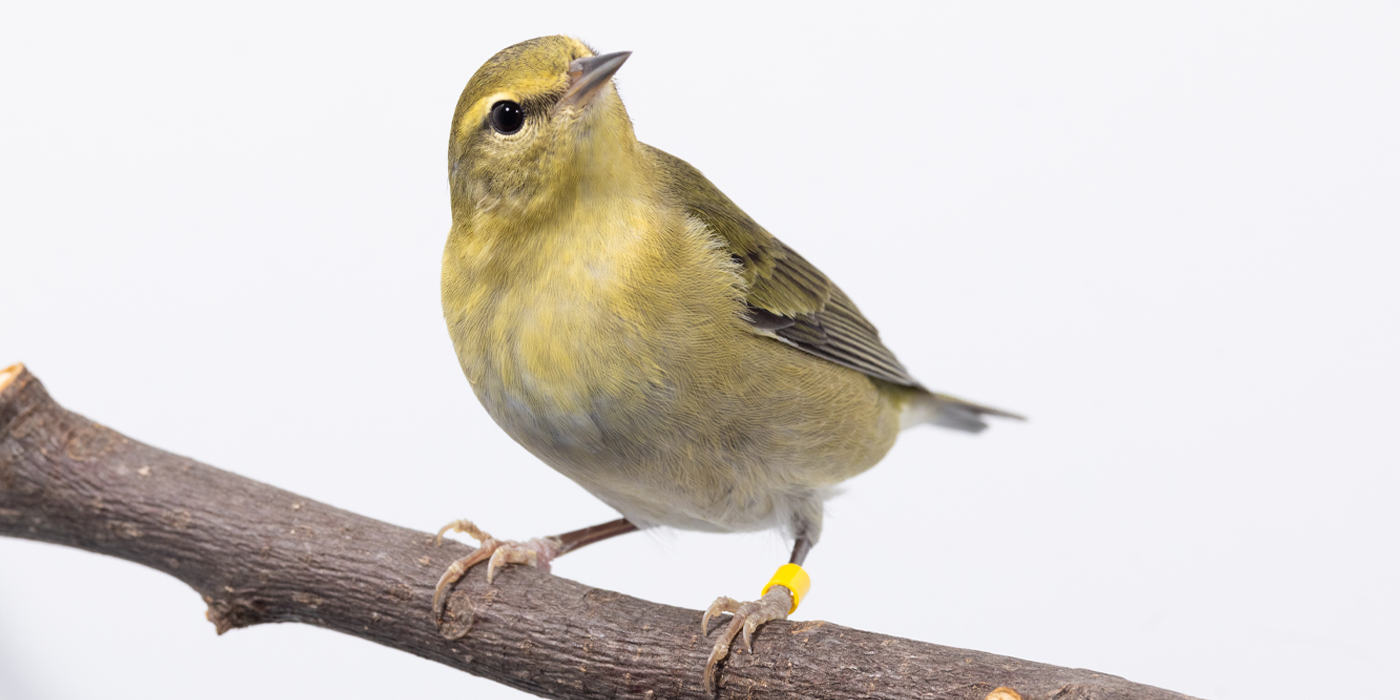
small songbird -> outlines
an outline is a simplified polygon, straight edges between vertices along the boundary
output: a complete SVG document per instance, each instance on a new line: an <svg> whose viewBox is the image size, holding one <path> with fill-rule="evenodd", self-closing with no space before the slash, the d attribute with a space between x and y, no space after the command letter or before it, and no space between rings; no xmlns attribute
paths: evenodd
<svg viewBox="0 0 1400 700"><path fill-rule="evenodd" d="M716 668L741 630L747 644L758 625L790 615L810 586L802 562L820 536L824 501L838 484L870 468L886 454L901 429L925 423L971 432L982 430L985 416L1019 416L929 391L912 378L850 299L822 272L754 221L689 163L638 141L611 79L631 53L598 54L576 39L552 35L505 48L480 67L462 92L452 121L448 153L452 222L444 253L441 288L445 319L463 371L489 414L517 443L621 513L622 519L558 536L519 542L497 540L463 519L442 529L469 533L483 544L473 555L454 563L439 582L433 615L441 618L446 592L471 566L489 559L488 580L503 563L527 563L547 569L550 560L578 547L636 529L661 526L716 532L780 529L796 541L791 558L754 602L719 597L701 620L707 636L710 617L732 613L704 671L704 682L713 691Z"/></svg>

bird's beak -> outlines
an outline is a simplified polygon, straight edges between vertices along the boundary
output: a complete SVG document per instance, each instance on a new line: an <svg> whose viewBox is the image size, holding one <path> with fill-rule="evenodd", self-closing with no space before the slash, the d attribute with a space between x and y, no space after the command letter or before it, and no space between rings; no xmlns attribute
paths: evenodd
<svg viewBox="0 0 1400 700"><path fill-rule="evenodd" d="M581 109L590 103L627 59L631 54L630 50L597 56L582 58L573 61L569 66L570 87L557 104L556 111L565 107Z"/></svg>

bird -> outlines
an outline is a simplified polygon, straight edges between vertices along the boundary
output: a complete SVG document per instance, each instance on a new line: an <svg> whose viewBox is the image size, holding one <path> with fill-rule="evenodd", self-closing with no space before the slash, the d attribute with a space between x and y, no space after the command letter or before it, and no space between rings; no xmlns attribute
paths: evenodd
<svg viewBox="0 0 1400 700"><path fill-rule="evenodd" d="M496 52L470 79L457 102L449 134L448 173L452 220L443 256L441 292L444 317L462 370L487 413L515 442L620 513L621 519L563 534L520 542L496 539L469 520L454 520L437 533L462 532L480 541L479 549L450 565L437 586L432 615L441 621L450 587L475 565L486 562L488 582L502 565L527 564L547 570L552 559L596 541L652 526L714 532L780 530L794 542L792 554L755 601L718 597L700 621L708 638L712 618L731 616L714 643L702 675L705 686L713 693L721 664L739 633L752 654L752 635L760 625L790 616L811 585L802 563L822 532L823 504L838 484L872 467L889 451L901 429L927 424L973 433L985 429L987 416L1021 419L1018 415L928 390L910 375L851 299L819 269L762 227L688 162L639 141L612 79L632 53L599 53L573 37L547 35Z"/></svg>

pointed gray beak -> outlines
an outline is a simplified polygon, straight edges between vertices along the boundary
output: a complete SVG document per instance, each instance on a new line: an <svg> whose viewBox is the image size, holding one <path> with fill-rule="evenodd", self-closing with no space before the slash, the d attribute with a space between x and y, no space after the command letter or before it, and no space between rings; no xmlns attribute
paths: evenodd
<svg viewBox="0 0 1400 700"><path fill-rule="evenodd" d="M555 107L556 111L565 107L584 108L597 95L631 54L630 50L597 56L577 59L570 64L568 73L571 79L570 87Z"/></svg>

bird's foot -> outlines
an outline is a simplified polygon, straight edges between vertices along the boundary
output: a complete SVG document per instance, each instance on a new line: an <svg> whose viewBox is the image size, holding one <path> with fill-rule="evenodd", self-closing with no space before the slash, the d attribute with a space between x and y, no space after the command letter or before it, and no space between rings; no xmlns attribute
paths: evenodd
<svg viewBox="0 0 1400 700"><path fill-rule="evenodd" d="M523 542L497 540L468 520L462 519L452 522L440 529L435 542L440 545L444 534L450 531L464 533L481 543L473 553L452 563L441 577L436 587L433 604L433 620L440 621L445 610L447 599L445 592L474 566L488 560L487 582L492 583L498 568L508 564L528 564L548 573L551 561L563 552L562 542L554 537L536 538Z"/></svg>
<svg viewBox="0 0 1400 700"><path fill-rule="evenodd" d="M708 637L710 619L725 613L731 613L732 617L713 647L704 671L704 682L708 692L714 694L716 687L716 665L727 657L734 639L742 630L745 649L752 654L751 637L758 627L770 621L786 619L793 606L792 593L783 585L774 585L757 601L742 602L722 596L715 600L702 617L702 633Z"/></svg>

